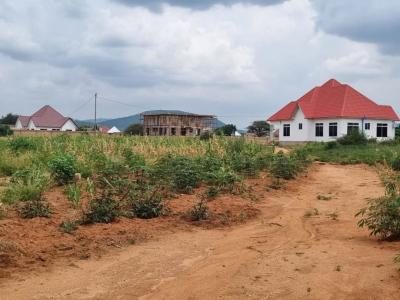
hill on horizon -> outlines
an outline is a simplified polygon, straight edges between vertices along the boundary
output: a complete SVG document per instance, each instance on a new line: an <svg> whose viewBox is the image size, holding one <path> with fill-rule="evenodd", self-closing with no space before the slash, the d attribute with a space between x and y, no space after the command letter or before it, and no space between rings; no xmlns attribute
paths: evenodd
<svg viewBox="0 0 400 300"><path fill-rule="evenodd" d="M98 125L102 125L110 128L114 126L118 128L118 129L122 131L126 129L129 125L137 123L141 123L141 119L140 115L144 113L152 114L163 113L171 113L188 114L192 114L187 112L178 110L149 110L151 111L146 111L137 114L119 118L109 119L105 119L103 118L98 120ZM90 119L91 120L77 120L78 124L86 125L90 125L94 123L94 120ZM216 128L222 127L226 124L217 119L216 124Z"/></svg>

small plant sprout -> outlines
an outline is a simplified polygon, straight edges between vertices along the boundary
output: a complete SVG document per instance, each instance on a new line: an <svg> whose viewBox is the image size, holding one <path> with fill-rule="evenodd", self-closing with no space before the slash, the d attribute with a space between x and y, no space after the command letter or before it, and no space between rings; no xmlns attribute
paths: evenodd
<svg viewBox="0 0 400 300"><path fill-rule="evenodd" d="M71 202L74 208L79 208L81 205L81 189L79 185L80 184L75 183L73 184L71 184L66 187L66 193L68 198Z"/></svg>
<svg viewBox="0 0 400 300"><path fill-rule="evenodd" d="M318 195L317 198L318 200L327 201L331 200L333 198L330 196Z"/></svg>
<svg viewBox="0 0 400 300"><path fill-rule="evenodd" d="M338 219L338 217L339 215L337 210L334 211L334 212L327 214L328 217L335 221L339 220Z"/></svg>
<svg viewBox="0 0 400 300"><path fill-rule="evenodd" d="M319 210L316 208L311 209L313 210L307 210L304 214L304 218L310 218L310 217L319 215Z"/></svg>

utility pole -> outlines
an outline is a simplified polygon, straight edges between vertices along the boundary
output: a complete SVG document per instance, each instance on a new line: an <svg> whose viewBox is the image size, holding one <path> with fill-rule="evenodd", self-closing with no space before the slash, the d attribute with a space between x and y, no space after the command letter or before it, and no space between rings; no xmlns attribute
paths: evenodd
<svg viewBox="0 0 400 300"><path fill-rule="evenodd" d="M97 93L95 93L95 100L94 115L94 121L95 125L94 129L96 133L97 131Z"/></svg>

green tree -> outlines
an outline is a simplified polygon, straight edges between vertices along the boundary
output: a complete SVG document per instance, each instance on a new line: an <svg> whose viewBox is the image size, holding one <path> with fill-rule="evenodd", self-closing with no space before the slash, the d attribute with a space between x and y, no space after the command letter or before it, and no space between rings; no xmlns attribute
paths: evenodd
<svg viewBox="0 0 400 300"><path fill-rule="evenodd" d="M13 133L13 132L8 125L6 125L0 124L0 136L5 136L12 135Z"/></svg>
<svg viewBox="0 0 400 300"><path fill-rule="evenodd" d="M247 127L249 133L255 134L257 137L268 136L270 133L270 126L266 121L262 121L254 121L251 125Z"/></svg>
<svg viewBox="0 0 400 300"><path fill-rule="evenodd" d="M137 124L132 124L127 127L124 132L125 134L130 135L143 135L143 125L139 123L135 123Z"/></svg>
<svg viewBox="0 0 400 300"><path fill-rule="evenodd" d="M217 129L216 130L216 134L219 135L228 136L232 136L236 131L236 126L232 124L227 124Z"/></svg>
<svg viewBox="0 0 400 300"><path fill-rule="evenodd" d="M12 125L16 125L15 124L18 118L18 116L11 113L9 113L5 116L2 116L0 119L0 124Z"/></svg>

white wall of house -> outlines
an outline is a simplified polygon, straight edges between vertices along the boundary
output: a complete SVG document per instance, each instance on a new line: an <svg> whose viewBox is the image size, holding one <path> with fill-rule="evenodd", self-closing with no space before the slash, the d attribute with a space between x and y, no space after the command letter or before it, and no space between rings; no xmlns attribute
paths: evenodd
<svg viewBox="0 0 400 300"><path fill-rule="evenodd" d="M75 124L72 120L68 120L61 128L41 127L37 127L31 119L28 124L28 130L32 130L49 131L75 131L77 130L77 126Z"/></svg>
<svg viewBox="0 0 400 300"><path fill-rule="evenodd" d="M316 142L325 142L332 141L347 134L348 123L357 123L359 130L364 132L368 138L377 138L378 141L393 139L395 138L395 123L390 120L346 119L306 119L300 108L299 107L292 120L272 122L270 123L273 127L273 131L279 129L279 141L286 142L305 142L309 141ZM387 124L387 137L377 137L377 130L378 124ZM329 123L337 123L337 137L329 137ZM319 123L323 125L323 136L320 137L316 136L316 124ZM284 125L286 124L290 125L290 136L284 136ZM369 129L364 128L366 123L369 123ZM301 130L299 124L303 125Z"/></svg>
<svg viewBox="0 0 400 300"><path fill-rule="evenodd" d="M15 129L19 130L22 129L23 129L22 123L21 122L19 118L18 118L15 125Z"/></svg>
<svg viewBox="0 0 400 300"><path fill-rule="evenodd" d="M74 122L73 123L71 119L70 119L61 127L61 131L76 131L77 129L77 127Z"/></svg>

